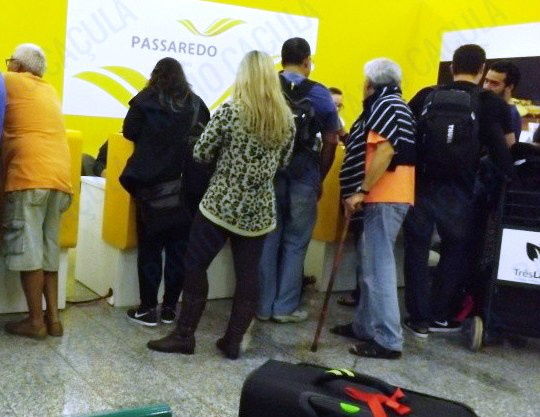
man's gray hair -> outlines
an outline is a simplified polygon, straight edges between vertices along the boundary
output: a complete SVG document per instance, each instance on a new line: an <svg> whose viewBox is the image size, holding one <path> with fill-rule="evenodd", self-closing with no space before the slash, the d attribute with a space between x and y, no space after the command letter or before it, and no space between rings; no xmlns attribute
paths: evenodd
<svg viewBox="0 0 540 417"><path fill-rule="evenodd" d="M46 59L43 50L35 44L28 43L17 46L12 56L25 72L29 72L37 76L41 77L44 75L46 66Z"/></svg>
<svg viewBox="0 0 540 417"><path fill-rule="evenodd" d="M402 71L399 65L395 62L387 58L377 58L366 63L364 67L364 72L366 77L374 87L389 84L400 84L402 77Z"/></svg>

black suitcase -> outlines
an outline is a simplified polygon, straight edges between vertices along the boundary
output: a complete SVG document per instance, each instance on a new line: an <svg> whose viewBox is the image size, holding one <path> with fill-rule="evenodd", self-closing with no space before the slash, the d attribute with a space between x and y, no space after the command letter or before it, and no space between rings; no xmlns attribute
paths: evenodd
<svg viewBox="0 0 540 417"><path fill-rule="evenodd" d="M392 386L378 379L343 369L332 370L309 364L293 364L270 360L249 375L244 383L241 395L239 417L335 417L342 416L365 417L395 417L399 416L420 417L478 417L471 408L459 403Z"/></svg>

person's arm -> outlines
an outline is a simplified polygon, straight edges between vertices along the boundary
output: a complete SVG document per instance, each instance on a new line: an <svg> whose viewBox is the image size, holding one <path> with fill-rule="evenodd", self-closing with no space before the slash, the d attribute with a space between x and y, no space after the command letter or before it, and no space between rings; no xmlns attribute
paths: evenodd
<svg viewBox="0 0 540 417"><path fill-rule="evenodd" d="M338 142L338 137L336 132L327 132L322 134L321 164L321 182L325 179L334 162L336 149Z"/></svg>
<svg viewBox="0 0 540 417"><path fill-rule="evenodd" d="M485 136L485 141L488 151L491 156L493 161L498 168L505 173L508 178L512 178L514 174L513 169L513 162L510 151L507 145L506 135L503 134L502 127L498 124L494 123L489 125L483 133Z"/></svg>
<svg viewBox="0 0 540 417"><path fill-rule="evenodd" d="M361 187L362 192L358 192L346 199L344 203L347 215L350 215L359 210L366 196L387 170L395 153L394 148L388 140L386 140L377 142L375 151L372 160ZM373 135L372 131L369 135Z"/></svg>
<svg viewBox="0 0 540 417"><path fill-rule="evenodd" d="M511 148L516 142L515 134L513 133L508 133L504 135L505 137L505 141L508 148Z"/></svg>
<svg viewBox="0 0 540 417"><path fill-rule="evenodd" d="M108 147L108 141L106 141L100 148L98 154L98 155L94 163L93 170L94 175L99 176L104 176L104 172L106 168L107 161Z"/></svg>
<svg viewBox="0 0 540 417"><path fill-rule="evenodd" d="M218 154L223 142L224 136L223 127L227 125L229 118L229 103L226 103L219 107L209 121L200 138L195 145L193 153L194 159L195 161L205 163L213 163L217 158Z"/></svg>
<svg viewBox="0 0 540 417"><path fill-rule="evenodd" d="M144 124L145 115L138 105L131 105L125 118L123 123L123 127L122 132L124 137L130 141L137 142L143 126Z"/></svg>

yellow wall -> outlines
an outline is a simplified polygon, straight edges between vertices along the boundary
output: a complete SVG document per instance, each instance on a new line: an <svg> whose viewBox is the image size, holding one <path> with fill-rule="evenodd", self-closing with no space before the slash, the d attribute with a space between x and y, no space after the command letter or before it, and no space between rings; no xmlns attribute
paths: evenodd
<svg viewBox="0 0 540 417"><path fill-rule="evenodd" d="M362 64L368 59L383 55L397 60L403 67L405 76L404 91L408 98L419 88L436 80L441 33L450 30L540 21L540 0L451 0L390 0L374 1L342 0L338 1L324 0L217 0L217 2L311 16L319 18L319 37L314 78L327 84L341 87L346 92L344 117L350 124L361 109ZM61 92L63 83L64 44L66 27L67 0L27 0L23 2L4 2L0 16L0 57L7 58L18 43L31 42L41 45L48 54L49 68L46 78ZM83 151L95 154L100 145L110 133L120 131L121 119L111 119L67 116L66 120L68 128L82 131L85 141Z"/></svg>

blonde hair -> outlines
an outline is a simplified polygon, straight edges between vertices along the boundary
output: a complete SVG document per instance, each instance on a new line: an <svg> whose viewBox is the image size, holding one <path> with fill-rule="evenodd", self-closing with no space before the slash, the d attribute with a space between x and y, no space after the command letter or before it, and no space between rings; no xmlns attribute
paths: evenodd
<svg viewBox="0 0 540 417"><path fill-rule="evenodd" d="M260 51L251 51L245 55L240 64L233 89L233 101L243 106L242 118L251 132L258 135L263 145L272 148L280 146L291 133L291 128L294 123L293 115L283 95L279 78L272 59L268 54Z"/></svg>

